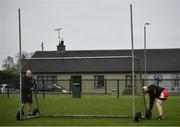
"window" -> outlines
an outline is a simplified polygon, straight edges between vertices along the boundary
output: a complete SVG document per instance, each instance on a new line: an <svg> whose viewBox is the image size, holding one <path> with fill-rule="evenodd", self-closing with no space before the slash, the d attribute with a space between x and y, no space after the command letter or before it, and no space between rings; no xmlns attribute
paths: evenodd
<svg viewBox="0 0 180 127"><path fill-rule="evenodd" d="M44 80L44 83L56 83L57 81L57 76L38 76L37 78L37 82L40 83L42 83Z"/></svg>
<svg viewBox="0 0 180 127"><path fill-rule="evenodd" d="M94 78L94 87L96 88L100 88L104 87L104 75L95 75Z"/></svg>

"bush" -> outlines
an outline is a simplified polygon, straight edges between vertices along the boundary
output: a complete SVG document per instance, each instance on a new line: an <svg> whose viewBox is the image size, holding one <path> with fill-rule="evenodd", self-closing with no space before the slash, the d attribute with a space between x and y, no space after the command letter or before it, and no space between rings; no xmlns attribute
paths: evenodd
<svg viewBox="0 0 180 127"><path fill-rule="evenodd" d="M1 71L0 69L0 84L7 84L10 86L8 87L19 89L19 74L17 72L4 70L5 71Z"/></svg>

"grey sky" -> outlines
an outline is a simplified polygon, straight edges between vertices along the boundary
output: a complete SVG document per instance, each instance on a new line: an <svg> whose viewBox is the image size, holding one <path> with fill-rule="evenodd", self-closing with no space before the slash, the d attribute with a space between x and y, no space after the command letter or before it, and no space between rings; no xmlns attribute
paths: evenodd
<svg viewBox="0 0 180 127"><path fill-rule="evenodd" d="M53 30L58 27L62 27L63 28L61 36L63 37L68 50L109 49L124 49L130 48L130 27L129 8L129 4L133 3L134 29L134 42L136 48L143 48L143 26L145 22L149 22L152 24L147 29L147 48L180 48L180 1L176 0L146 0L142 1L138 0L134 1L110 0L0 0L0 65L2 64L2 60L7 56L16 54L18 51L18 8L21 8L22 14L22 46L23 50L30 52L41 49L40 45L43 40L45 45L45 50L56 50L56 45L58 44L57 33Z"/></svg>

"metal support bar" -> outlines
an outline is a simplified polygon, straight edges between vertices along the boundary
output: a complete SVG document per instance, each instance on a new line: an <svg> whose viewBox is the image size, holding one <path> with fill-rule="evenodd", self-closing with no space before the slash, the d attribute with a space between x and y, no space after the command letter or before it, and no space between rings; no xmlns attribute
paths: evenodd
<svg viewBox="0 0 180 127"><path fill-rule="evenodd" d="M69 89L71 95L72 89L72 79L69 79Z"/></svg>
<svg viewBox="0 0 180 127"><path fill-rule="evenodd" d="M120 94L119 85L119 80L117 80L117 97L118 99Z"/></svg>
<svg viewBox="0 0 180 127"><path fill-rule="evenodd" d="M126 58L132 58L132 56L95 56L87 57L89 56L85 57L78 57L74 56L76 57L38 57L26 58L22 58L22 60L57 60L55 59L59 60L63 60L76 59L107 59L107 58L111 59ZM138 59L136 56L135 59Z"/></svg>
<svg viewBox="0 0 180 127"><path fill-rule="evenodd" d="M107 94L107 79L104 80L105 88L105 94Z"/></svg>
<svg viewBox="0 0 180 127"><path fill-rule="evenodd" d="M7 97L8 99L10 94L9 91L10 93L9 89L9 85L7 85Z"/></svg>
<svg viewBox="0 0 180 127"><path fill-rule="evenodd" d="M40 117L86 117L99 118L130 118L132 117L128 116L123 115L125 116L121 115L44 115Z"/></svg>
<svg viewBox="0 0 180 127"><path fill-rule="evenodd" d="M43 98L45 98L45 91L44 80L43 81Z"/></svg>
<svg viewBox="0 0 180 127"><path fill-rule="evenodd" d="M177 95L179 95L180 91L179 93L180 88L179 87L179 83L180 81L178 79L176 82L177 90Z"/></svg>
<svg viewBox="0 0 180 127"><path fill-rule="evenodd" d="M23 120L36 118L43 117L63 117L78 118L86 117L95 118L123 118L121 119L126 118L133 118L131 116L121 115L40 115L36 116L32 116L24 117Z"/></svg>
<svg viewBox="0 0 180 127"><path fill-rule="evenodd" d="M145 96L145 94L142 88L143 99L145 112L147 109ZM143 81L143 86L146 85L148 84L144 84L147 82L145 80L147 79L142 79Z"/></svg>

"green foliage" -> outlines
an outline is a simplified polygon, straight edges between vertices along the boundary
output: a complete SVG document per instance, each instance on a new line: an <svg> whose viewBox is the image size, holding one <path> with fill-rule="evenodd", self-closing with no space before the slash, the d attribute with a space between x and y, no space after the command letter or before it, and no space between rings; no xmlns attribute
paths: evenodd
<svg viewBox="0 0 180 127"><path fill-rule="evenodd" d="M9 87L18 89L19 87L19 73L18 75L19 67L19 63L17 62L15 62L14 58L11 56L6 56L8 57L4 60L3 61L3 66L2 64L3 70L0 70L0 84L8 84Z"/></svg>
<svg viewBox="0 0 180 127"><path fill-rule="evenodd" d="M19 88L19 75L16 71L8 70L3 70L5 71L0 71L0 84L7 84L11 87L15 88Z"/></svg>
<svg viewBox="0 0 180 127"><path fill-rule="evenodd" d="M15 60L14 57L10 56L6 56L8 57L4 60L3 61L3 66L2 64L3 70L0 70L0 84L8 84L10 87L18 89L16 88L19 88L19 61L20 59L19 54L16 54L15 56ZM25 58L30 58L33 54L33 52L30 53L26 52L23 51L22 53L22 57ZM23 66L23 61L22 64Z"/></svg>

